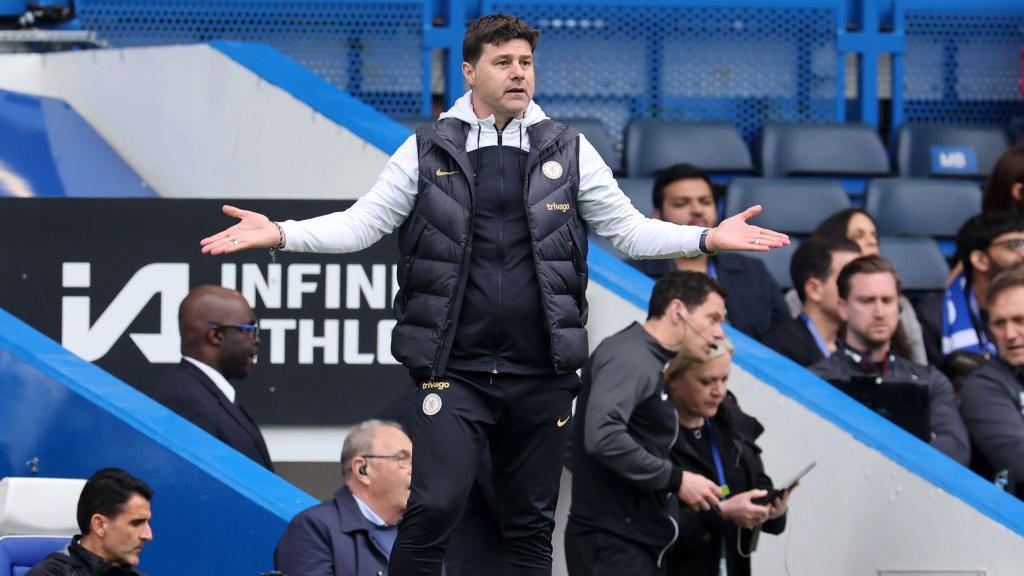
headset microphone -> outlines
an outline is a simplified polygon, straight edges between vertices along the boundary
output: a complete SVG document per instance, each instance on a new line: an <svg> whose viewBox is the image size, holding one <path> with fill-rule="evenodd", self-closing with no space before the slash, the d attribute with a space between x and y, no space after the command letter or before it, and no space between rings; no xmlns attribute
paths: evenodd
<svg viewBox="0 0 1024 576"><path fill-rule="evenodd" d="M713 349L717 349L718 344L716 340L712 338L707 337L702 333L686 318L682 316L678 310L677 310L675 314L677 319L683 322L699 336Z"/></svg>

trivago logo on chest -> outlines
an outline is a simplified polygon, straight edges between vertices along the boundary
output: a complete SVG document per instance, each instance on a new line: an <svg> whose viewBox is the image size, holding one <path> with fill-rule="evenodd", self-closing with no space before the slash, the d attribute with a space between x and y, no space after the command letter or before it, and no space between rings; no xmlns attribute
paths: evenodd
<svg viewBox="0 0 1024 576"><path fill-rule="evenodd" d="M393 318L381 318L398 291L396 266L383 264L275 264L225 263L220 266L219 284L227 288L239 290L256 312L261 332L261 349L266 350L271 364L397 364L390 352ZM150 363L174 363L180 360L177 308L193 286L205 283L216 283L217 279L191 278L189 263L151 263L140 267L109 302L99 303L90 293L93 274L104 274L89 262L63 262L62 267L61 344L87 361L99 360L109 353L154 298L159 298L159 330L152 332L131 331L127 335ZM361 323L375 323L373 342L361 341ZM103 311L95 316L92 307L104 307Z"/></svg>

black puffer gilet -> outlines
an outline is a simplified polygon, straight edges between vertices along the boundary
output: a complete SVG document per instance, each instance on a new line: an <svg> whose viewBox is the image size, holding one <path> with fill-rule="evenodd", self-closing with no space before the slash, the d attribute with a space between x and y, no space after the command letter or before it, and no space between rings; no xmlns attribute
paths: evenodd
<svg viewBox="0 0 1024 576"><path fill-rule="evenodd" d="M466 151L467 124L455 118L446 118L416 130L420 181L415 206L399 230L398 294L395 303L396 326L392 338L392 354L417 377L434 378L444 375L454 339L468 279L473 241L475 183L472 176L475 169ZM549 357L536 360L549 366L554 374L573 372L585 363L588 350L586 328L587 230L578 210L579 172L578 132L567 126L547 119L526 128L531 145L526 162L522 200L526 209L545 328L550 340Z"/></svg>

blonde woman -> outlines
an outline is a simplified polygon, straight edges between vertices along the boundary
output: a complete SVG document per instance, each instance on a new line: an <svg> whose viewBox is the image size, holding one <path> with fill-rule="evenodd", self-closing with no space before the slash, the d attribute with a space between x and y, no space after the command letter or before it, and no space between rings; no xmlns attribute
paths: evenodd
<svg viewBox="0 0 1024 576"><path fill-rule="evenodd" d="M789 495L785 493L768 504L756 504L755 500L767 496L772 484L764 469L755 440L764 430L757 420L741 411L734 396L727 391L733 348L728 339L718 343L706 361L680 356L671 361L665 373L666 390L678 413L679 434L671 453L673 463L692 473L702 475L718 482L724 496L718 507L703 512L681 507L679 514L680 535L675 548L668 554L667 575L706 576L748 576L751 571L749 559L756 546L755 532L762 530L772 534L780 534L785 526Z"/></svg>

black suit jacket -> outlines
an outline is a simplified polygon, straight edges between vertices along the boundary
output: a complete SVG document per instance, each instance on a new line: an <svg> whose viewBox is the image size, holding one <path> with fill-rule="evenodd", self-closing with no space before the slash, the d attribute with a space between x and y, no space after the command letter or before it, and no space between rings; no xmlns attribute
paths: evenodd
<svg viewBox="0 0 1024 576"><path fill-rule="evenodd" d="M763 341L765 345L804 367L809 367L819 362L825 358L816 341L804 322L798 317L784 322L767 334Z"/></svg>
<svg viewBox="0 0 1024 576"><path fill-rule="evenodd" d="M734 253L724 253L711 257L716 267L719 282L725 286L728 291L726 302L729 323L735 328L760 341L769 331L791 317L780 290L764 263L753 258ZM629 261L632 265L651 278L658 279L663 275L676 269L674 260L649 260Z"/></svg>
<svg viewBox="0 0 1024 576"><path fill-rule="evenodd" d="M150 396L154 399L269 470L274 470L262 435L254 421L239 404L230 402L209 378L197 367L183 359L163 380L156 388L150 391Z"/></svg>

